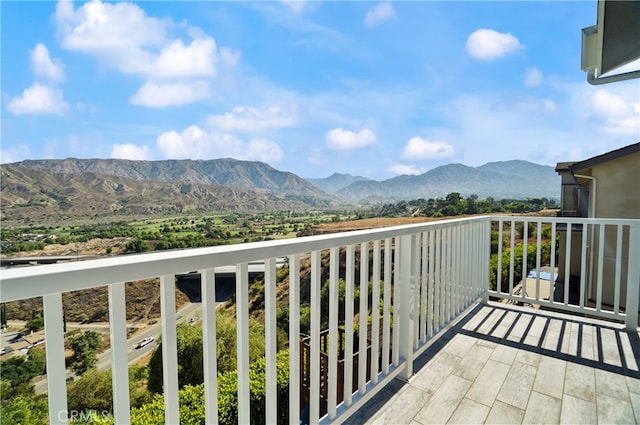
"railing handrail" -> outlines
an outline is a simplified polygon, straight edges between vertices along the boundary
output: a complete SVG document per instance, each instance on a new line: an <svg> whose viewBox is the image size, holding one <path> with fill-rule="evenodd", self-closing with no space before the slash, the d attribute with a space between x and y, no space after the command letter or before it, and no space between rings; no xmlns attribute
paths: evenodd
<svg viewBox="0 0 640 425"><path fill-rule="evenodd" d="M84 261L3 269L0 278L0 302L7 302L51 294L85 289L117 283L134 281L143 279L250 262L267 258L285 257L295 254L372 241L398 237L436 229L491 220L490 216L476 216L464 218L352 231L279 240L178 250L126 255ZM43 280L47 282L46 286L41 285Z"/></svg>
<svg viewBox="0 0 640 425"><path fill-rule="evenodd" d="M491 220L502 221L533 222L555 223L588 224L620 225L640 226L640 219L603 218L565 217L530 216L522 215L493 215L489 217Z"/></svg>

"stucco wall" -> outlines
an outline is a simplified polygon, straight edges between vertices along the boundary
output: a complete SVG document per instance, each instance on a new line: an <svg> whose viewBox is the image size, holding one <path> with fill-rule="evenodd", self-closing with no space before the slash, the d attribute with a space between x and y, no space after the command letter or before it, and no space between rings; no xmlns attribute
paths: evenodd
<svg viewBox="0 0 640 425"><path fill-rule="evenodd" d="M604 218L627 218L640 219L640 151L630 155L594 166L591 170L591 175L597 179L595 217Z"/></svg>

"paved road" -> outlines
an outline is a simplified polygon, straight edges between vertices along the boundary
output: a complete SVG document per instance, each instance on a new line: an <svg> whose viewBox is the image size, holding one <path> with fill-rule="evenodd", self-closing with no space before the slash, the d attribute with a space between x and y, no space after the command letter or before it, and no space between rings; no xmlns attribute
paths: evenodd
<svg viewBox="0 0 640 425"><path fill-rule="evenodd" d="M135 334L129 338L127 343L129 364L133 363L149 353L157 347L159 338L161 334L161 321L158 322L145 328L145 329ZM189 303L181 308L177 313L176 316L178 322L184 322L195 316L200 316L200 312L202 307L201 303ZM108 349L98 355L98 359L97 366L98 370L105 370L111 368L111 350ZM42 379L35 384L35 390L36 394L47 393L47 380L45 375ZM150 336L154 338L153 342L139 349L135 348L140 340ZM75 376L73 372L67 370L67 379Z"/></svg>
<svg viewBox="0 0 640 425"><path fill-rule="evenodd" d="M129 338L127 343L128 349L128 359L130 365L154 350L158 345L158 340L161 335L161 321L147 327ZM177 312L176 317L178 323L188 321L192 317L201 317L202 303L188 303ZM235 287L234 280L229 280L216 285L216 299L218 305L229 298L235 291ZM98 370L105 370L111 368L111 350L109 349L99 354L97 366ZM47 393L47 380L45 375L41 380L35 383L35 390L37 394ZM140 340L150 336L154 338L153 342L139 349L135 348ZM67 379L75 376L72 371L67 371ZM101 323L100 326L105 326Z"/></svg>

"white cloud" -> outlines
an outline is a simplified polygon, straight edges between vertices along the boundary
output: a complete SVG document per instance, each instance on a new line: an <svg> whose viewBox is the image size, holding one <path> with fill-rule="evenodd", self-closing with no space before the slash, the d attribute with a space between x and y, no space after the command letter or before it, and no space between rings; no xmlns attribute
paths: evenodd
<svg viewBox="0 0 640 425"><path fill-rule="evenodd" d="M161 134L157 140L157 148L165 158L178 159L184 158L199 159L205 159L227 157L244 160L255 160L269 162L278 162L284 158L284 153L276 142L265 139L252 139L244 141L232 135L214 132L209 133L194 124L179 133L175 131L169 131Z"/></svg>
<svg viewBox="0 0 640 425"><path fill-rule="evenodd" d="M194 40L187 46L180 40L175 40L166 46L164 48L156 60L152 72L153 76L159 78L193 77L214 76L216 72L214 64L216 49L215 39L208 37Z"/></svg>
<svg viewBox="0 0 640 425"><path fill-rule="evenodd" d="M551 99L527 99L519 101L513 104L513 107L520 111L531 112L554 112L558 110L557 104Z"/></svg>
<svg viewBox="0 0 640 425"><path fill-rule="evenodd" d="M31 52L31 65L36 76L47 79L53 82L58 82L64 80L64 65L58 60L52 60L49 55L48 49L42 43L38 43Z"/></svg>
<svg viewBox="0 0 640 425"><path fill-rule="evenodd" d="M612 134L634 136L640 135L640 114L632 100L633 95L626 99L621 95L602 88L600 88L587 95L587 114L599 124L599 129L606 134Z"/></svg>
<svg viewBox="0 0 640 425"><path fill-rule="evenodd" d="M240 54L225 47L218 49L214 38L207 36L202 30L187 23L177 25L169 18L157 18L146 15L145 11L136 5L124 2L112 3L93 0L74 9L72 2L60 1L57 6L55 17L62 46L69 50L82 52L98 60L107 67L124 74L139 74L147 81L129 101L134 104L153 107L177 106L200 100L213 94L203 81L195 81L192 79L214 78L217 74L217 63L231 68L237 64ZM168 32L177 28L185 29L188 42L178 38L169 38Z"/></svg>
<svg viewBox="0 0 640 425"><path fill-rule="evenodd" d="M526 70L525 77L525 81L524 83L526 87L533 87L538 86L542 83L543 79L543 73L539 69L535 68L530 68Z"/></svg>
<svg viewBox="0 0 640 425"><path fill-rule="evenodd" d="M424 173L424 170L414 165L395 164L389 167L389 171L395 174L400 175L419 175Z"/></svg>
<svg viewBox="0 0 640 425"><path fill-rule="evenodd" d="M220 50L220 59L221 63L229 67L235 67L239 61L241 56L240 52L234 51L226 47L222 47Z"/></svg>
<svg viewBox="0 0 640 425"><path fill-rule="evenodd" d="M469 36L466 43L466 50L471 56L477 59L489 61L517 51L523 48L523 46L516 37L509 33L500 33L491 29L478 29Z"/></svg>
<svg viewBox="0 0 640 425"><path fill-rule="evenodd" d="M281 0L281 3L289 8L293 13L297 15L302 13L307 7L308 5L308 1L304 0Z"/></svg>
<svg viewBox="0 0 640 425"><path fill-rule="evenodd" d="M178 106L202 100L210 95L210 87L208 81L183 81L185 82L163 83L147 82L128 100L131 104L150 107L157 107Z"/></svg>
<svg viewBox="0 0 640 425"><path fill-rule="evenodd" d="M626 102L622 97L610 92L605 89L598 89L590 95L591 105L592 110L598 115L607 117L610 116L624 116L631 112L631 105Z"/></svg>
<svg viewBox="0 0 640 425"><path fill-rule="evenodd" d="M22 96L13 98L7 105L7 110L15 115L30 114L47 114L62 115L67 111L69 107L68 103L64 100L62 91L58 89L37 83L33 83L32 86L24 90Z"/></svg>
<svg viewBox="0 0 640 425"><path fill-rule="evenodd" d="M137 160L146 160L150 159L150 154L148 145L138 146L131 143L127 144L114 144L110 156L112 158L122 159Z"/></svg>
<svg viewBox="0 0 640 425"><path fill-rule="evenodd" d="M451 157L455 151L453 146L445 142L439 141L429 141L416 136L410 139L404 148L402 156L406 159L437 159Z"/></svg>
<svg viewBox="0 0 640 425"><path fill-rule="evenodd" d="M153 46L160 46L165 42L167 21L146 16L142 9L131 3L103 3L99 0L94 0L83 4L76 10L70 2L60 1L56 9L55 17L62 46L68 50L80 51L95 57L107 65L123 73L150 72L150 66L153 62L153 55L142 48Z"/></svg>
<svg viewBox="0 0 640 425"><path fill-rule="evenodd" d="M224 113L223 115L210 115L207 121L209 125L213 128L229 131L254 132L259 132L269 128L290 127L298 123L297 106L293 105L287 105L283 106L275 105L262 110L252 107L244 107L242 106L233 108L231 112Z"/></svg>
<svg viewBox="0 0 640 425"><path fill-rule="evenodd" d="M335 128L326 133L326 138L327 146L333 150L351 150L366 147L375 144L377 140L375 133L369 129L364 129L356 133L351 131L340 128Z"/></svg>
<svg viewBox="0 0 640 425"><path fill-rule="evenodd" d="M372 27L378 24L388 20L392 19L396 16L395 11L391 2L388 1L377 4L375 7L369 9L366 14L364 21L364 25L367 27Z"/></svg>
<svg viewBox="0 0 640 425"><path fill-rule="evenodd" d="M0 150L0 163L5 164L17 162L31 157L31 153L29 147L24 144L21 144L5 149Z"/></svg>

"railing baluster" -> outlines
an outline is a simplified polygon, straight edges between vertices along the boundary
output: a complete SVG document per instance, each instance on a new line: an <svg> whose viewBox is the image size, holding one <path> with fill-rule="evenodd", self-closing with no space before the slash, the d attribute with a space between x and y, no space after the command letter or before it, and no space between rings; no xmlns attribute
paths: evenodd
<svg viewBox="0 0 640 425"><path fill-rule="evenodd" d="M403 371L401 375L404 379L408 380L411 376L413 372L413 313L414 315L413 306L414 304L412 299L413 293L411 272L413 271L412 262L413 235L409 235L400 237L400 260L399 264L400 284L400 305L405 306L400 313L399 317L400 321L400 330L399 353L403 363Z"/></svg>
<svg viewBox="0 0 640 425"><path fill-rule="evenodd" d="M339 284L338 280L339 278L339 248L335 247L330 249L329 276L329 333L328 356L328 408L327 412L330 419L334 419L336 415L338 371L337 372L338 362L338 338Z"/></svg>
<svg viewBox="0 0 640 425"><path fill-rule="evenodd" d="M346 247L345 294L345 343L344 366L344 400L346 405L350 406L352 402L353 384L353 329L354 307L354 287L355 265L355 245L349 245Z"/></svg>
<svg viewBox="0 0 640 425"><path fill-rule="evenodd" d="M125 282L112 284L108 286L109 307L110 343L112 359L112 386L114 421L116 423L130 423L130 402L129 393L127 337Z"/></svg>
<svg viewBox="0 0 640 425"><path fill-rule="evenodd" d="M481 294L484 301L488 301L488 293L486 283L489 278L489 269L491 253L491 221L489 220L484 222L474 223L473 225L480 228L479 240L477 242L480 247L478 254L482 272L481 276L479 276L477 289L479 295Z"/></svg>
<svg viewBox="0 0 640 425"><path fill-rule="evenodd" d="M523 242L522 259L521 294L523 299L530 297L526 292L526 283L528 272L527 268L528 240L528 222L524 220L523 225Z"/></svg>
<svg viewBox="0 0 640 425"><path fill-rule="evenodd" d="M367 366L367 357L368 343L367 339L368 329L368 283L369 279L368 264L368 243L365 242L360 245L360 299L359 322L358 376L359 380L359 390L360 394L365 394L367 378L366 374Z"/></svg>
<svg viewBox="0 0 640 425"><path fill-rule="evenodd" d="M236 265L236 295L237 347L238 393L238 424L250 424L250 392L249 369L250 365L249 360L249 316L248 311L249 307L248 296L248 263L244 262Z"/></svg>
<svg viewBox="0 0 640 425"><path fill-rule="evenodd" d="M170 424L179 422L178 380L177 365L178 367L177 356L176 315L175 284L175 275L162 275L160 279L161 305L162 319L162 348L164 396L165 406L165 421Z"/></svg>
<svg viewBox="0 0 640 425"><path fill-rule="evenodd" d="M550 293L549 300L552 304L555 300L554 298L555 290L555 284L557 277L557 275L555 271L556 267L555 261L556 259L556 234L557 230L556 225L556 221L552 222L551 235L550 258L550 266L551 270L550 283Z"/></svg>
<svg viewBox="0 0 640 425"><path fill-rule="evenodd" d="M429 230L429 249L428 272L428 279L429 277L428 286L428 326L427 324L429 338L433 336L434 328L434 321L435 311L434 307L435 291L435 234L434 230Z"/></svg>
<svg viewBox="0 0 640 425"><path fill-rule="evenodd" d="M412 337L414 350L418 348L419 344L419 325L420 321L419 319L420 287L420 239L419 235L415 234L412 237L412 258L411 278L413 294L412 293L413 305L413 310L415 314L413 322L413 330Z"/></svg>
<svg viewBox="0 0 640 425"><path fill-rule="evenodd" d="M569 221L567 224L566 238L565 251L565 265L564 288L564 304L569 305L570 280L571 258L572 232L572 225Z"/></svg>
<svg viewBox="0 0 640 425"><path fill-rule="evenodd" d="M460 293L459 308L459 312L466 307L468 298L470 297L470 289L469 285L470 281L468 274L469 262L468 253L468 249L470 242L468 238L469 232L472 227L468 225L463 225L460 230L459 251L459 261L458 265L459 271L459 289Z"/></svg>
<svg viewBox="0 0 640 425"><path fill-rule="evenodd" d="M300 340L300 261L299 254L295 254L289 257L289 353L290 357L289 372L289 424L299 424L300 420L300 392L301 386L300 377L301 365Z"/></svg>
<svg viewBox="0 0 640 425"><path fill-rule="evenodd" d="M453 316L452 301L452 292L453 288L452 279L452 260L453 230L450 226L446 230L446 243L445 272L446 305L446 312L445 323L447 323L451 320Z"/></svg>
<svg viewBox="0 0 640 425"><path fill-rule="evenodd" d="M513 296L514 286L514 259L515 237L515 220L511 220L510 239L510 252L509 275L509 294Z"/></svg>
<svg viewBox="0 0 640 425"><path fill-rule="evenodd" d="M623 225L617 225L616 240L615 263L615 272L614 283L615 287L614 296L614 312L617 316L620 312L621 273L622 265L622 249L623 229Z"/></svg>
<svg viewBox="0 0 640 425"><path fill-rule="evenodd" d="M204 269L201 275L202 307L203 356L204 387L205 391L205 422L209 424L213 424L218 422L218 402L217 379L217 356L216 315L215 274L215 269Z"/></svg>
<svg viewBox="0 0 640 425"><path fill-rule="evenodd" d="M422 343L425 343L427 338L427 330L429 321L427 316L428 312L427 304L428 302L428 297L427 293L428 289L428 253L429 249L428 240L428 232L422 232L422 259L421 264L422 264L420 281L421 295L421 310L419 318L420 326L420 339Z"/></svg>
<svg viewBox="0 0 640 425"><path fill-rule="evenodd" d="M640 258L640 223L636 223L629 225L629 247L628 266L627 283L626 306L625 310L626 314L626 329L633 332L637 332L638 322L639 296L640 286L640 263L637 258Z"/></svg>
<svg viewBox="0 0 640 425"><path fill-rule="evenodd" d="M583 224L582 231L581 257L580 286L580 297L579 302L580 308L584 308L585 300L586 287L587 267L587 235L591 230L590 225Z"/></svg>
<svg viewBox="0 0 640 425"><path fill-rule="evenodd" d="M536 278L535 299L540 301L540 280L541 258L541 244L542 246L541 237L542 229L541 225L542 225L541 221L537 221L536 237L537 235L536 242Z"/></svg>
<svg viewBox="0 0 640 425"><path fill-rule="evenodd" d="M393 310L392 333L392 359L394 366L398 366L400 362L400 333L401 331L400 326L399 311L401 307L399 273L399 265L401 258L401 249L400 238L394 238L394 258L393 265L394 269L393 278Z"/></svg>
<svg viewBox="0 0 640 425"><path fill-rule="evenodd" d="M384 279L383 302L383 325L382 354L382 371L386 376L389 372L390 329L391 284L391 270L392 264L391 260L392 248L392 240L389 238L384 241Z"/></svg>
<svg viewBox="0 0 640 425"><path fill-rule="evenodd" d="M381 268L380 256L381 252L380 247L380 240L375 240L373 247L373 288L371 314L372 321L371 330L372 339L371 346L371 360L370 375L374 384L378 384L379 356L380 349L379 344L380 316L379 312L380 304L380 266Z"/></svg>
<svg viewBox="0 0 640 425"><path fill-rule="evenodd" d="M435 271L435 293L434 297L435 301L434 314L435 312L434 321L435 327L434 331L437 332L444 325L443 320L444 315L443 312L443 303L444 295L442 287L442 246L442 229L438 228L436 231L436 248Z"/></svg>
<svg viewBox="0 0 640 425"><path fill-rule="evenodd" d="M597 281L596 292L597 290L596 299L596 310L600 312L602 305L602 287L603 279L604 257L605 235L605 225L601 224L599 226L598 251L598 266Z"/></svg>
<svg viewBox="0 0 640 425"><path fill-rule="evenodd" d="M66 378L66 371L64 353L64 331L62 293L55 293L43 296L43 310L45 326L45 338L47 345L46 349L47 375L47 382L49 398L48 402L49 408L49 420L51 424L67 424L68 420Z"/></svg>
<svg viewBox="0 0 640 425"><path fill-rule="evenodd" d="M321 301L321 252L316 250L311 253L311 336L310 346L311 348L311 380L309 408L310 415L309 419L311 425L318 423L320 411L320 359L321 343L320 339Z"/></svg>
<svg viewBox="0 0 640 425"><path fill-rule="evenodd" d="M274 258L265 260L265 275L264 279L265 287L265 360L266 364L265 377L266 383L265 418L266 424L273 424L277 422L277 413L278 409L277 402L278 398L277 375L277 324L276 301L276 264Z"/></svg>
<svg viewBox="0 0 640 425"><path fill-rule="evenodd" d="M462 238L463 226L456 226L455 231L456 236L455 240L454 271L454 280L455 290L454 305L455 317L459 314L462 308L461 300L463 298L462 281L463 272L462 268L463 264L461 260L462 256Z"/></svg>
<svg viewBox="0 0 640 425"><path fill-rule="evenodd" d="M503 220L499 218L498 223L499 227L498 236L497 267L496 274L497 283L496 281L496 288L498 293L502 293L502 261L503 239Z"/></svg>

